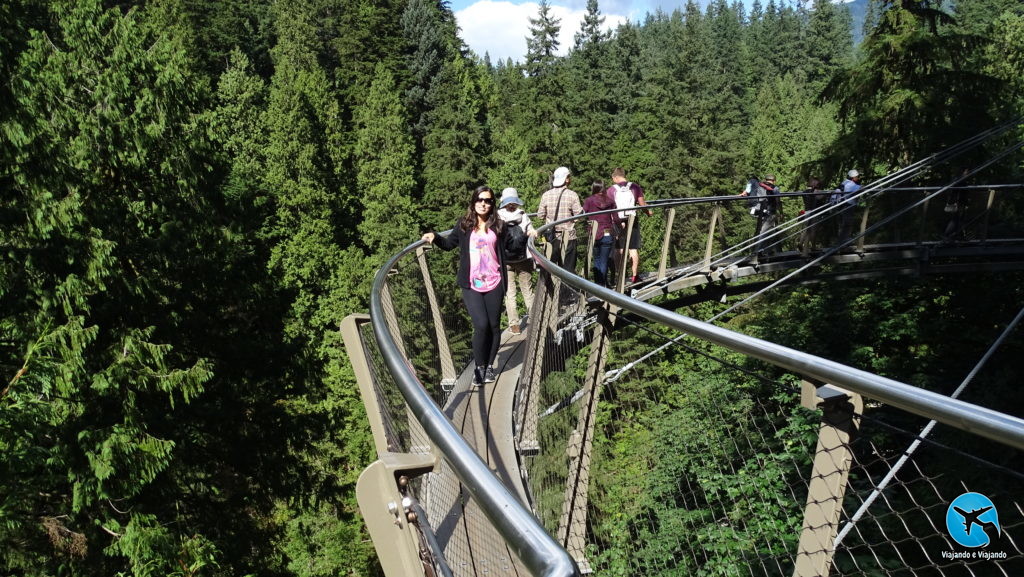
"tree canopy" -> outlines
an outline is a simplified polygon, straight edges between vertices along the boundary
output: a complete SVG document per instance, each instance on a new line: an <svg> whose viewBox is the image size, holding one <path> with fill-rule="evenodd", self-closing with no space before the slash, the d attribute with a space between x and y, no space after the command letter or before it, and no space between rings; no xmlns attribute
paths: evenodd
<svg viewBox="0 0 1024 577"><path fill-rule="evenodd" d="M531 211L557 165L570 167L578 184L606 178L621 165L652 199L737 193L749 174L775 172L784 188L797 189L811 173L833 184L852 162L881 174L1023 110L1024 19L1013 0L956 3L879 1L862 42L846 7L824 0L743 5L719 0L682 6L607 30L599 1L590 0L572 47L559 46L560 21L546 0L532 19L523 62L489 63L464 46L449 3L422 0L194 1L7 0L0 7L0 330L0 570L10 575L376 575L379 570L356 507L353 486L373 456L365 412L337 331L342 317L366 310L370 279L383 259L430 229L447 229L476 185L515 186ZM609 458L627 463L634 453L607 447ZM663 431L650 431L667 452L677 450ZM683 407L672 407L691 428L701 426Z"/></svg>

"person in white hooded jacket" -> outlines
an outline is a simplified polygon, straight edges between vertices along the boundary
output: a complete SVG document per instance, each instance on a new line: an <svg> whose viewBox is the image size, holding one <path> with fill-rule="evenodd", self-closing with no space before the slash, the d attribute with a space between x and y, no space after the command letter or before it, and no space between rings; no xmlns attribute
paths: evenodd
<svg viewBox="0 0 1024 577"><path fill-rule="evenodd" d="M516 255L506 254L507 288L505 295L505 303L510 332L514 334L521 334L521 318L518 313L516 284L523 295L527 315L529 315L533 300L532 279L535 266L532 257L526 250L522 254ZM536 233L530 219L522 208L523 204L516 189L510 187L504 189L500 197L498 215L510 228L514 226L520 228L525 236L534 236Z"/></svg>

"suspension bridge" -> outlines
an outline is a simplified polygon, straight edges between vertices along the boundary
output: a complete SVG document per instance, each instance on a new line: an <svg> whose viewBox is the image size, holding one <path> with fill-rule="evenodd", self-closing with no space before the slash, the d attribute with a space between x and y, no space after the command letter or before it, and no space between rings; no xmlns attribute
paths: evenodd
<svg viewBox="0 0 1024 577"><path fill-rule="evenodd" d="M1024 144L1010 137L1018 122L993 129L866 185L849 204L827 205L789 219L761 235L736 242L748 199L731 196L667 200L651 203L655 216L626 223L626 235L640 225L657 269L630 285L621 269L612 289L558 266L542 247L530 246L540 271L523 334L502 334L497 383L471 387L470 326L454 283L454 256L414 243L391 258L374 279L370 314L347 317L341 328L367 410L378 458L360 477L356 496L386 575L470 576L581 575L931 575L1024 576L1024 466L1024 419L959 399L1013 333L1024 311L997 327L974 327L991 343L946 395L738 332L725 322L776 291L878 278L1000 274L1024 269L1024 184L990 182L985 176L1015 155ZM960 171L966 152L1004 142L987 160ZM848 238L835 238L836 219L852 211L858 230ZM993 510L953 508L967 494L990 501ZM685 307L714 312L702 320L675 312ZM581 243L582 273L590 270L591 247ZM783 204L802 204L799 193L783 194Z"/></svg>

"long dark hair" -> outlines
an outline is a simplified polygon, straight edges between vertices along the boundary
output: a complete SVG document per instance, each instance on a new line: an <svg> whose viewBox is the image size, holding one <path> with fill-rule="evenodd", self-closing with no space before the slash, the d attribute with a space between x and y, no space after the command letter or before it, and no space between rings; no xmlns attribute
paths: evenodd
<svg viewBox="0 0 1024 577"><path fill-rule="evenodd" d="M460 219L459 224L460 229L465 233L472 231L476 227L477 217L475 210L475 205L481 193L486 191L491 193L491 196L494 201L490 206L490 212L486 221L487 228L494 230L496 235L500 235L504 230L503 222L497 215L497 199L492 189L484 184L476 188L471 196L465 215Z"/></svg>
<svg viewBox="0 0 1024 577"><path fill-rule="evenodd" d="M591 186L591 196L595 196L598 201L597 208L600 210L608 209L613 207L614 201L606 193L606 188L603 180L595 180Z"/></svg>

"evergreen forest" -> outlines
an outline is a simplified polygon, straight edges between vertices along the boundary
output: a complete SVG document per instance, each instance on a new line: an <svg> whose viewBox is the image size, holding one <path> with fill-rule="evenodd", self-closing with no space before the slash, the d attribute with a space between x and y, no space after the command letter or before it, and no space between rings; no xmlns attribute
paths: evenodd
<svg viewBox="0 0 1024 577"><path fill-rule="evenodd" d="M448 229L476 186L515 187L532 210L557 166L569 166L580 193L619 165L655 199L737 194L749 175L772 172L784 190L800 190L812 174L834 187L848 168L858 167L868 181L1024 112L1024 13L1018 0L870 0L861 30L845 5L825 0L689 1L607 31L599 0L591 0L572 47L558 45L561 23L544 0L532 20L524 59L494 62L464 45L449 2L424 0L4 0L0 5L0 511L0 574L16 576L375 576L381 572L353 496L357 475L375 458L363 407L338 331L341 318L366 309L373 273L387 257L428 231ZM838 360L861 361L908 383L924 369L906 358L905 340L950 330L899 316L882 339L891 349L830 349ZM857 292L864 327L916 296L933 303L978 289L965 281L934 289ZM793 346L806 346L820 320L801 314L808 299L829 300L825 293L782 298L775 304ZM1018 182L1024 165L1019 158L991 178ZM752 333L774 333L753 312L743 320ZM619 444L624 463L645 448ZM1021 299L1016 283L999 288L1009 301ZM869 331L848 338L878 339Z"/></svg>

